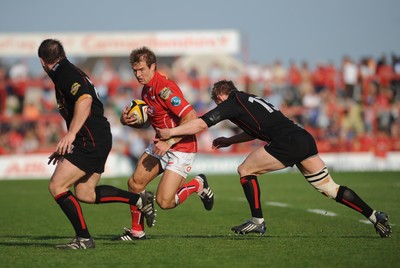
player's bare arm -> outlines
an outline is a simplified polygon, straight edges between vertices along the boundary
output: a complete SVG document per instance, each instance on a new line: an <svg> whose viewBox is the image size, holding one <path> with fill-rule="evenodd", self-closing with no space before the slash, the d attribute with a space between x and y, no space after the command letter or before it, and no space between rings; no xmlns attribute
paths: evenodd
<svg viewBox="0 0 400 268"><path fill-rule="evenodd" d="M87 94L81 96L75 104L74 112L74 116L71 122L69 129L67 133L59 142L56 147L56 151L59 155L63 155L72 151L72 144L75 139L76 135L81 128L88 117L90 113L92 101L92 97Z"/></svg>
<svg viewBox="0 0 400 268"><path fill-rule="evenodd" d="M169 138L163 138L162 139L157 130L162 130L158 128L156 128L157 136L158 137L160 137L155 139L155 145L153 149L153 152L158 154L159 155L164 155L169 149L171 147L182 139L184 135L190 135L188 134L178 135L174 135L174 137L170 136ZM197 113L193 110L186 114L185 116L181 118L179 127L187 124L198 119L197 117ZM161 129L164 130L168 130L167 128L165 129Z"/></svg>
<svg viewBox="0 0 400 268"><path fill-rule="evenodd" d="M166 140L172 138L177 139L177 136L196 134L208 128L207 124L201 118L197 118L195 119L180 125L174 128L168 129L162 129L156 128L156 130L161 140Z"/></svg>
<svg viewBox="0 0 400 268"><path fill-rule="evenodd" d="M185 124L190 121L192 121L198 118L197 114L194 109L188 113L188 114L181 118L179 125L181 125ZM175 135L175 136L172 141L175 143L179 142L185 135ZM169 141L168 139L167 142ZM171 143L170 141L169 143Z"/></svg>

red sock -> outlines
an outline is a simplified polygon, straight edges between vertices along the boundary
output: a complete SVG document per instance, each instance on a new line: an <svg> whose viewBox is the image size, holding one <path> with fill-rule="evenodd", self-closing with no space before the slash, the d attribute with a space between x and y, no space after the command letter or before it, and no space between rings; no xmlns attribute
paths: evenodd
<svg viewBox="0 0 400 268"><path fill-rule="evenodd" d="M129 207L131 208L132 224L132 230L137 231L144 231L144 220L141 213L137 207L132 205Z"/></svg>
<svg viewBox="0 0 400 268"><path fill-rule="evenodd" d="M176 193L176 194L178 197L177 205L182 203L193 193L197 192L201 185L197 179L192 179L192 180L182 186Z"/></svg>

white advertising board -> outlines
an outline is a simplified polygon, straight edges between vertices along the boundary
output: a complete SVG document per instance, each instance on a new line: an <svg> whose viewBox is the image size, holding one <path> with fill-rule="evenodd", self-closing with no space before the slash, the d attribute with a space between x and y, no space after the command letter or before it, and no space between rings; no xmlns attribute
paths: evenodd
<svg viewBox="0 0 400 268"><path fill-rule="evenodd" d="M126 57L134 49L138 47L147 46L151 48L158 56L169 56L199 54L214 54L218 53L233 54L240 52L240 37L238 32L234 30L206 31L167 31L145 32L72 32L66 33L62 32L46 33L0 33L0 57L19 57L24 56L33 57L37 57L37 50L41 42L47 38L52 38L60 40L63 44L68 56L82 56L86 57L107 56L119 56Z"/></svg>
<svg viewBox="0 0 400 268"><path fill-rule="evenodd" d="M28 155L6 155L0 156L0 180L11 180L40 179L50 179L55 167L53 164L47 165L49 154L30 154ZM108 158L103 176L104 177L130 176L133 169L131 162L126 156L113 153L111 153Z"/></svg>
<svg viewBox="0 0 400 268"><path fill-rule="evenodd" d="M328 167L332 171L400 171L400 152L389 152L386 158L380 158L368 153L351 153L325 154L321 155ZM35 154L33 155L14 155L0 156L0 180L40 179L50 178L54 170L54 165L47 165L48 154ZM211 174L236 174L238 165L244 160L247 155L243 154L198 154L191 173L196 174L200 173ZM129 177L134 169L130 161L126 156L113 153L111 153L107 161L105 171L102 177ZM291 170L286 168L283 172Z"/></svg>

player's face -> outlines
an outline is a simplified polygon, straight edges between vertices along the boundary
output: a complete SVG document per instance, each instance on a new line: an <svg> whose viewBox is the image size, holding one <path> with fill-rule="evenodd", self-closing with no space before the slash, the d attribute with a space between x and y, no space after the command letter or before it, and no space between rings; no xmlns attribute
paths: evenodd
<svg viewBox="0 0 400 268"><path fill-rule="evenodd" d="M220 94L216 96L214 100L213 98L214 101L217 105L224 101L228 98L228 95L226 94Z"/></svg>
<svg viewBox="0 0 400 268"><path fill-rule="evenodd" d="M46 73L49 73L50 69L40 57L40 61L43 68Z"/></svg>
<svg viewBox="0 0 400 268"><path fill-rule="evenodd" d="M137 63L134 63L132 66L133 72L139 83L143 85L147 84L152 78L154 76L155 70L155 64L152 64L149 69L145 61L141 61Z"/></svg>

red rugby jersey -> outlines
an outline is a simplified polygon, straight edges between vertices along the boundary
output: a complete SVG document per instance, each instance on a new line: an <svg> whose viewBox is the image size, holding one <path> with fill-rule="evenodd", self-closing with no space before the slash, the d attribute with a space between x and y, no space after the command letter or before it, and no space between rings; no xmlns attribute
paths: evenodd
<svg viewBox="0 0 400 268"><path fill-rule="evenodd" d="M180 119L193 110L193 107L188 103L179 87L172 81L163 76L159 72L155 72L155 74L151 80L143 87L141 97L148 105L148 117L153 128L157 127L160 128L171 128L179 125ZM177 151L190 153L193 152L197 152L197 141L195 135L189 135L184 137L181 141L172 146L171 149Z"/></svg>

